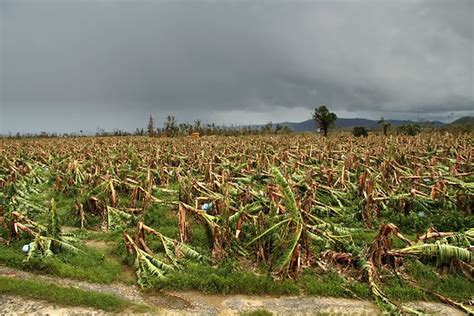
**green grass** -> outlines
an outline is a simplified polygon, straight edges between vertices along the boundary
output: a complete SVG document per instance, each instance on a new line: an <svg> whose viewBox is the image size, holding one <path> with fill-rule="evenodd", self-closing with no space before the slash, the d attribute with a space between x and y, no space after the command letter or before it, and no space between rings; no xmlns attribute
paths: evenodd
<svg viewBox="0 0 474 316"><path fill-rule="evenodd" d="M374 239L376 235L375 231L362 230L354 232L350 234L354 242L355 246L362 247L366 246L366 245L371 243Z"/></svg>
<svg viewBox="0 0 474 316"><path fill-rule="evenodd" d="M344 290L344 280L335 272L330 272L322 275L318 275L312 271L308 270L305 271L301 280L303 286L307 294L312 295L324 296L337 297L343 297L348 295Z"/></svg>
<svg viewBox="0 0 474 316"><path fill-rule="evenodd" d="M360 299L364 299L369 300L371 297L371 293L368 285L365 283L357 282L355 281L349 284L349 288L353 295L358 298Z"/></svg>
<svg viewBox="0 0 474 316"><path fill-rule="evenodd" d="M0 276L0 294L14 295L34 299L44 300L53 303L68 306L85 306L112 312L118 312L130 308L137 311L144 311L146 307L137 305L112 295L90 291L81 290L76 288L59 286L54 284L31 280L22 280L5 277Z"/></svg>
<svg viewBox="0 0 474 316"><path fill-rule="evenodd" d="M414 279L416 280L417 284L425 288L436 292L442 295L458 301L467 301L471 299L474 292L474 282L472 282L458 272L441 275L436 272L436 268L421 263L421 262L414 260L406 261L407 270Z"/></svg>
<svg viewBox="0 0 474 316"><path fill-rule="evenodd" d="M404 282L395 278L392 278L385 283L383 290L389 299L400 302L404 301L408 301L427 300L428 298L426 294L422 290L415 288Z"/></svg>
<svg viewBox="0 0 474 316"><path fill-rule="evenodd" d="M269 316L274 315L269 311L264 309L261 309L252 311L245 312L241 312L240 315L243 316Z"/></svg>
<svg viewBox="0 0 474 316"><path fill-rule="evenodd" d="M179 236L178 221L177 212L174 208L167 205L158 205L154 204L145 214L144 221L147 225L151 227L156 228L163 234L171 238L176 238Z"/></svg>
<svg viewBox="0 0 474 316"><path fill-rule="evenodd" d="M303 274L298 284L303 288L306 294L328 297L342 297L349 298L370 299L371 297L370 289L366 283L355 281L350 282L345 280L335 271L329 271L322 274L308 268Z"/></svg>
<svg viewBox="0 0 474 316"><path fill-rule="evenodd" d="M100 231L84 230L78 229L73 231L74 234L78 237L84 240L105 241L110 241L114 242L119 240L123 238L123 232L119 230L104 231Z"/></svg>
<svg viewBox="0 0 474 316"><path fill-rule="evenodd" d="M226 263L222 264L216 268L204 263L200 264L189 262L183 270L169 274L166 279L157 282L156 286L167 289L180 290L197 290L205 293L234 294L247 294L260 295L264 294L283 295L291 295L300 293L296 282L290 280L276 281L269 275L258 275L249 271L244 271L238 268L233 263Z"/></svg>
<svg viewBox="0 0 474 316"><path fill-rule="evenodd" d="M460 231L474 227L474 216L465 216L456 209L439 205L433 206L427 209L417 208L416 200L413 204L413 209L406 214L402 212L386 211L381 212L385 222L390 222L395 224L403 232L418 233L426 231L430 226L434 227L439 231ZM399 206L394 205L393 209L395 209Z"/></svg>
<svg viewBox="0 0 474 316"><path fill-rule="evenodd" d="M91 249L83 248L83 252L76 254L61 254L41 260L33 258L29 261L25 262L26 255L20 251L22 245L27 242L17 241L8 246L0 245L0 263L14 268L46 274L55 275L64 278L69 278L99 283L109 283L121 280L121 267L119 263L113 262L104 258L103 254L95 250Z"/></svg>

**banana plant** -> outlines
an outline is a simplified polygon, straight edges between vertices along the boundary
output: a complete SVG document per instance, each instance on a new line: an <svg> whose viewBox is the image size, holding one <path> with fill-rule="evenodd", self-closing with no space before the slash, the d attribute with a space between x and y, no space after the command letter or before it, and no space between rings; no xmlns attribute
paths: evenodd
<svg viewBox="0 0 474 316"><path fill-rule="evenodd" d="M128 233L124 232L124 243L129 253L135 255L134 266L136 270L137 280L138 284L143 288L150 287L157 281L166 277L167 274L182 268L179 262L185 258L196 260L201 260L203 256L186 244L170 238L162 234L141 222L139 222L133 239ZM147 234L157 238L161 246L161 252L157 253L150 248L146 241Z"/></svg>
<svg viewBox="0 0 474 316"><path fill-rule="evenodd" d="M80 251L76 245L78 242L74 235L61 232L61 229L54 199L52 199L49 205L48 218L48 222L46 227L39 224L16 212L12 213L12 219L11 223L12 227L11 232L12 238L18 238L22 232L23 232L32 237L32 241L28 245L27 261L34 257L41 258L46 258L63 251L74 253L78 253Z"/></svg>

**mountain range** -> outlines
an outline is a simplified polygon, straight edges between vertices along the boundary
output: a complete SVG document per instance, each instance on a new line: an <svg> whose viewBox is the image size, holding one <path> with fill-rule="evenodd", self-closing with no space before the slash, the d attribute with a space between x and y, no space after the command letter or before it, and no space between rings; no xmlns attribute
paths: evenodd
<svg viewBox="0 0 474 316"><path fill-rule="evenodd" d="M467 117L462 117L450 123L449 124L449 125L456 126L474 126L474 117L470 116L465 116Z"/></svg>
<svg viewBox="0 0 474 316"><path fill-rule="evenodd" d="M351 129L357 126L362 126L370 129L378 127L378 120L374 120L359 118L337 118L335 123L335 127L341 129ZM314 131L316 127L314 119L310 119L300 122L283 122L278 124L289 127L292 131L297 132ZM436 126L442 126L446 124L440 121L422 122L415 122L408 120L387 120L393 126L397 126L409 124L428 124Z"/></svg>

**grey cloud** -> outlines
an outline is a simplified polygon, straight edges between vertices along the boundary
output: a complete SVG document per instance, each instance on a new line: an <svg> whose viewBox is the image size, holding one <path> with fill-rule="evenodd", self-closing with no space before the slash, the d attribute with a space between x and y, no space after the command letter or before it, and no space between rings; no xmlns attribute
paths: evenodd
<svg viewBox="0 0 474 316"><path fill-rule="evenodd" d="M62 130L95 129L95 127L132 129L145 124L149 113L159 116L174 114L181 120L190 120L197 117L219 123L241 123L306 119L314 106L325 103L341 115L358 115L409 118L420 111L427 117L447 117L448 113L473 114L474 102L473 61L474 52L473 1L468 1L290 1L160 1L70 0L62 1L0 0L1 38L1 112L0 131L53 129Z"/></svg>

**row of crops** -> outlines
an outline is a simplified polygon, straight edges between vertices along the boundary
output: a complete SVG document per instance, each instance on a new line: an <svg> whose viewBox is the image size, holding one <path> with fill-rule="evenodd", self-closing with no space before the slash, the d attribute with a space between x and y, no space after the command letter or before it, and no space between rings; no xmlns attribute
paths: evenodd
<svg viewBox="0 0 474 316"><path fill-rule="evenodd" d="M230 257L244 259L252 265L262 267L276 279L298 279L305 269L336 270L369 285L373 298L382 309L395 313L419 313L413 309L390 300L383 291L381 274L391 273L416 287L420 287L404 269L404 260L415 259L425 265L448 267L450 272L463 274L468 282L472 282L474 271L474 219L472 215L474 195L473 142L471 135L425 134L414 137L392 137L372 136L362 139L347 136L323 138L316 135L180 138L151 138L145 137L9 140L3 142L0 151L0 211L9 230L9 239L26 238L30 241L25 260L54 256L62 252L79 252L80 238L61 229L62 216L67 213L70 225L86 230L121 231L121 245L133 259L138 285L149 288L175 271L184 269L186 261L218 263ZM177 219L177 234L167 234L146 220L157 207L166 207L169 214ZM467 312L473 312L469 302L458 302L427 288L421 288L440 300ZM208 240L203 246L194 240L195 230L205 228ZM362 242L354 237L366 231L375 232L373 240ZM53 197L69 197L70 204L59 209Z"/></svg>

